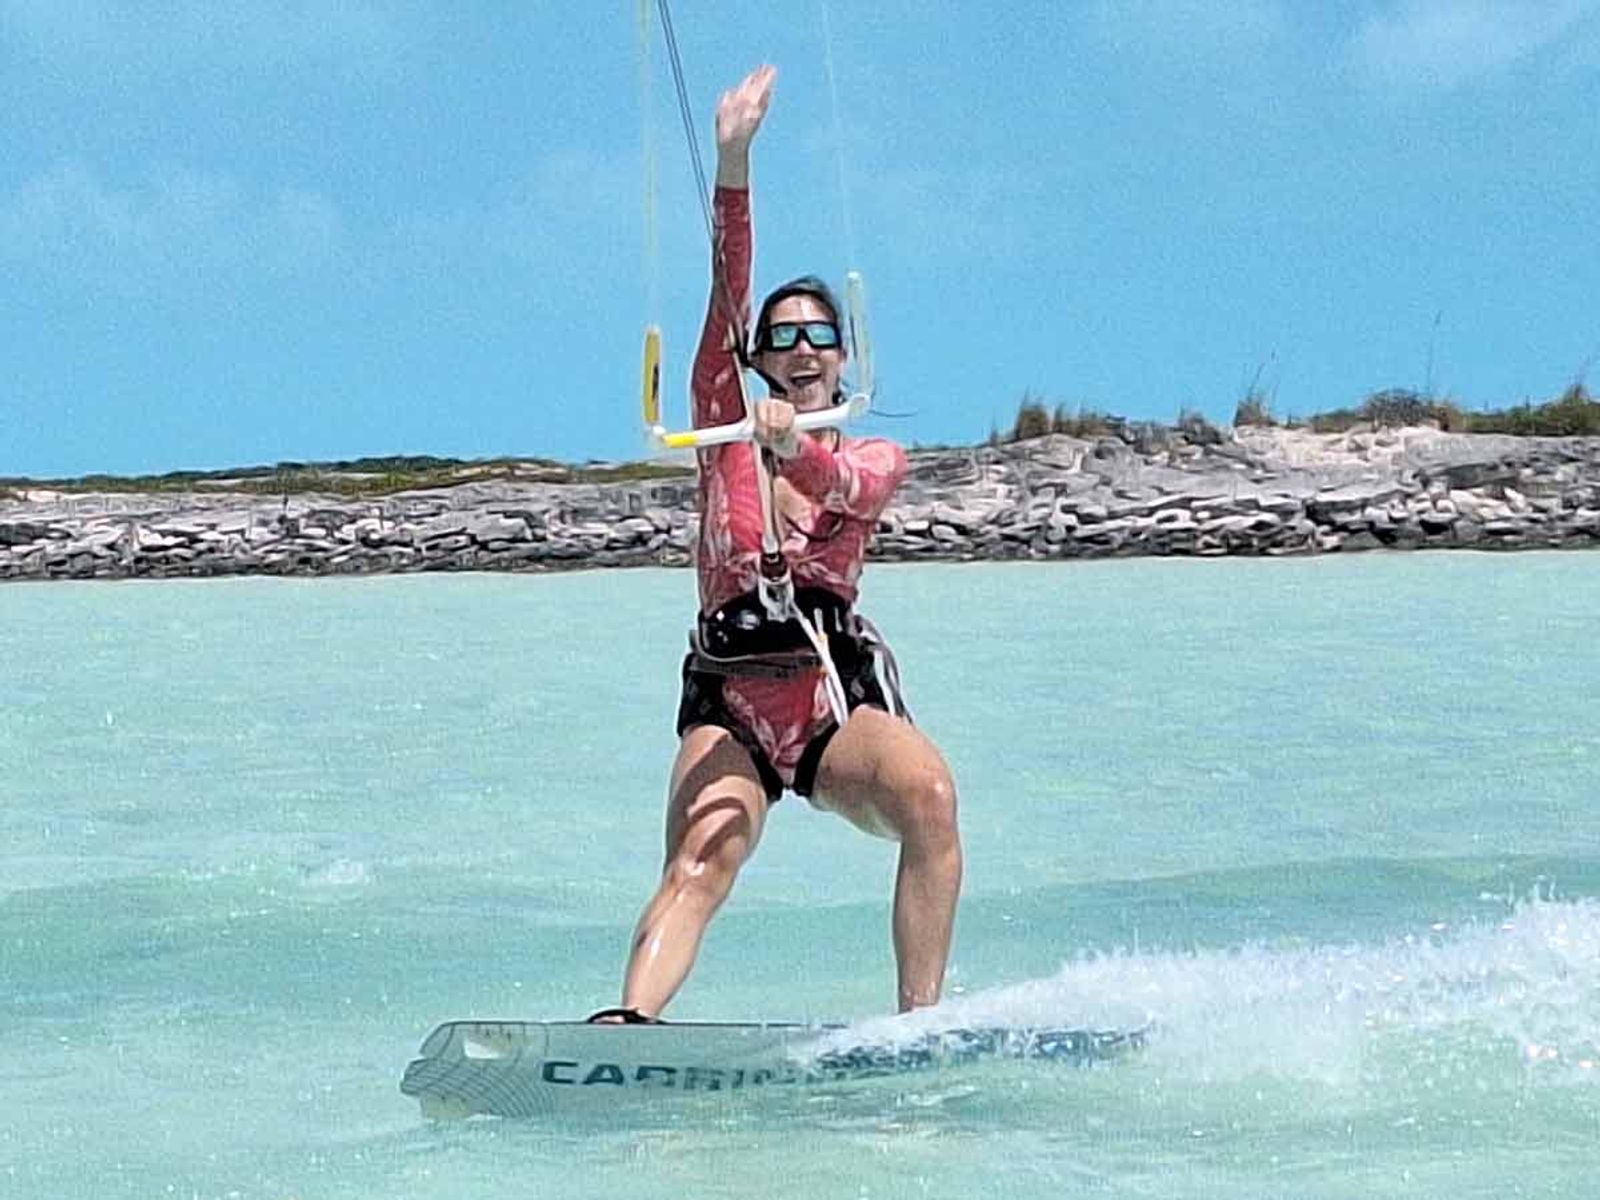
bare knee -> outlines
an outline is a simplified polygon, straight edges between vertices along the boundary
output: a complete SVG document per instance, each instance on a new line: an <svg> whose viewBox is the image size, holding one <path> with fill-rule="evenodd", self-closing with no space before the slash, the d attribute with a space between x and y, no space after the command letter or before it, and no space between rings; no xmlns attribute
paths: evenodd
<svg viewBox="0 0 1600 1200"><path fill-rule="evenodd" d="M930 853L959 851L956 788L949 772L941 762L918 767L900 773L893 783L898 832L902 841Z"/></svg>
<svg viewBox="0 0 1600 1200"><path fill-rule="evenodd" d="M749 852L751 841L747 823L738 817L730 815L726 819L706 821L692 831L668 857L663 874L663 890L692 903L711 909L718 907L730 892L740 869Z"/></svg>

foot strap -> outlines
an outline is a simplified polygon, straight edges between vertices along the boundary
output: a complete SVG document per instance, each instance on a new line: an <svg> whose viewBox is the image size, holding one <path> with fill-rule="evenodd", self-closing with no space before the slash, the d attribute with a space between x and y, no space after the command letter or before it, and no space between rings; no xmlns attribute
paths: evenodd
<svg viewBox="0 0 1600 1200"><path fill-rule="evenodd" d="M660 1018L647 1015L632 1007L612 1007L599 1010L586 1018L586 1023L600 1024L611 1023L630 1025L640 1025L663 1024Z"/></svg>

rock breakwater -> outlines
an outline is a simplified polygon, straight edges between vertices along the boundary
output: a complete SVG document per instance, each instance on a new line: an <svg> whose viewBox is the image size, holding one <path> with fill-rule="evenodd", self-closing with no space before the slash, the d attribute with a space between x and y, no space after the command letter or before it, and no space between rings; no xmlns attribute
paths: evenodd
<svg viewBox="0 0 1600 1200"><path fill-rule="evenodd" d="M1052 559L1145 555L1278 555L1416 548L1571 548L1600 546L1600 438L1517 438L1420 428L1325 435L1281 429L1240 429L1206 445L1172 431L1086 441L1058 435L1000 446L913 452L910 476L879 524L873 557L893 561ZM690 563L696 534L694 477L608 484L486 481L359 499L310 493L268 497L222 490L173 493L22 491L0 494L0 579L31 579L354 574L438 570L539 570Z"/></svg>

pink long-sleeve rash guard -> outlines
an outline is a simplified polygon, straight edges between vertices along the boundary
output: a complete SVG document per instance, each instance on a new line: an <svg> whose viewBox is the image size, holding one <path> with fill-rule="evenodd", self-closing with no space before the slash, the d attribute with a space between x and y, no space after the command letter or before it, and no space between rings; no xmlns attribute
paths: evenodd
<svg viewBox="0 0 1600 1200"><path fill-rule="evenodd" d="M904 450L886 439L842 437L837 450L829 450L820 439L800 434L801 453L780 463L779 472L807 502L807 512L784 524L782 544L796 587L822 587L853 604L869 540L879 517L908 470ZM713 270L712 295L692 374L694 422L697 428L740 421L745 414L731 326L747 327L751 313L750 283L753 237L748 190L718 187L713 200L721 270ZM752 443L744 442L700 450L699 502L701 519L698 559L700 606L704 613L756 588L763 530L762 509Z"/></svg>
<svg viewBox="0 0 1600 1200"><path fill-rule="evenodd" d="M805 502L803 511L784 520L782 543L796 587L822 587L853 604L867 547L877 520L908 469L901 447L884 439L841 437L838 450L830 451L820 440L800 434L801 453L782 462L778 470ZM736 443L700 451L698 575L701 611L707 613L757 587L764 524L753 443ZM744 189L717 188L714 200L717 246L710 305L691 377L696 427L738 422L745 415L732 329L744 329L749 322L752 240L749 195ZM793 787L796 769L808 745L834 722L822 670L817 669L790 679L728 677L722 684L722 697L731 712L750 730L785 785Z"/></svg>

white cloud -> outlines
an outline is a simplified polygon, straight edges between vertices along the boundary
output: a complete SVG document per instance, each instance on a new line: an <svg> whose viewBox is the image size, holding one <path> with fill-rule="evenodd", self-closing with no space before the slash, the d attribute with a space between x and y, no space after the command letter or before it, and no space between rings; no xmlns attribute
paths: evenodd
<svg viewBox="0 0 1600 1200"><path fill-rule="evenodd" d="M1383 86L1452 88L1478 78L1498 74L1525 60L1577 39L1592 39L1600 22L1600 0L1397 0L1365 19L1355 33L1350 46L1351 60L1361 77Z"/></svg>
<svg viewBox="0 0 1600 1200"><path fill-rule="evenodd" d="M157 280L193 278L196 274L224 270L261 274L288 274L323 265L342 241L342 223L335 205L315 192L289 187L263 193L253 193L233 177L184 169L166 171L136 185L112 185L80 162L62 161L0 196L0 260L46 269L58 277L75 275L92 284L137 292Z"/></svg>

